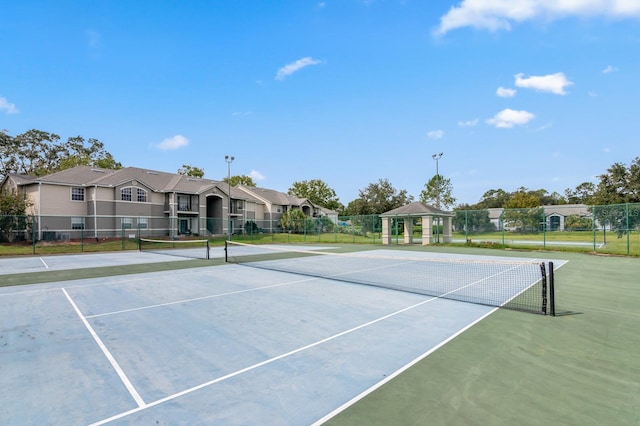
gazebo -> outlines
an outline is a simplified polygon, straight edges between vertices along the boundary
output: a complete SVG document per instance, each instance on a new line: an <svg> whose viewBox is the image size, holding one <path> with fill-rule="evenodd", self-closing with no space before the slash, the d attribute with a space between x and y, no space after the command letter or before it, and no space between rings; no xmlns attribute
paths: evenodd
<svg viewBox="0 0 640 426"><path fill-rule="evenodd" d="M447 243L452 241L452 219L455 215L453 213L444 211L429 205L424 204L420 202L414 202L392 210L380 215L382 222L382 243L387 245L392 243L392 232L391 227L392 219L404 219L404 244L413 244L413 219L418 217L422 219L422 245L429 245L433 243L433 231L434 219L443 218L442 242Z"/></svg>

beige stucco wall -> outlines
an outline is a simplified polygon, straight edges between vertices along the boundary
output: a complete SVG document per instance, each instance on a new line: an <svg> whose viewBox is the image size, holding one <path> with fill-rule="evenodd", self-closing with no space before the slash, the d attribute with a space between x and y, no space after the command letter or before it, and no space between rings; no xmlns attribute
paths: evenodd
<svg viewBox="0 0 640 426"><path fill-rule="evenodd" d="M71 186L53 185L43 185L38 196L40 203L40 215L54 215L77 216L83 216L87 214L86 201L73 201L71 199ZM85 200L86 200L89 192L85 187Z"/></svg>
<svg viewBox="0 0 640 426"><path fill-rule="evenodd" d="M27 210L27 213L33 215L37 215L39 207L38 204L38 185L31 185L25 189L25 193L26 197L30 204L30 206Z"/></svg>

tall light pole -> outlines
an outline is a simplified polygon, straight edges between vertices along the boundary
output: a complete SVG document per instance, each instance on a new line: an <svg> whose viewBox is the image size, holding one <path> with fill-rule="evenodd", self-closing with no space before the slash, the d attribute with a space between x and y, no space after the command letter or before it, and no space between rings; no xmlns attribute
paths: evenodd
<svg viewBox="0 0 640 426"><path fill-rule="evenodd" d="M441 185L438 166L438 161L443 157L443 152L431 155L436 162L436 186L437 184L436 191L437 189L436 198L436 205L439 211L440 209L440 197ZM437 216L436 227L436 242L440 243L439 242L439 234L440 218L441 217Z"/></svg>
<svg viewBox="0 0 640 426"><path fill-rule="evenodd" d="M231 225L231 195L230 172L230 167L235 158L234 156L225 155L225 160L228 166L228 205L227 216L228 236L228 240L231 240L231 232L232 234Z"/></svg>

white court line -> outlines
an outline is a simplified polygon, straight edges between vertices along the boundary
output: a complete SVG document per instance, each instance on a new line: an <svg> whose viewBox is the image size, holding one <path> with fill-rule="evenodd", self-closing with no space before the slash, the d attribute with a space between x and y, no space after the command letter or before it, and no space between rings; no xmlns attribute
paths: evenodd
<svg viewBox="0 0 640 426"><path fill-rule="evenodd" d="M46 269L49 269L49 267L42 257L41 256L40 260L44 265Z"/></svg>
<svg viewBox="0 0 640 426"><path fill-rule="evenodd" d="M67 292L65 288L62 288L62 290L68 300L83 323L98 345L106 357L137 404L139 408L144 408L146 405L144 401L138 393L124 372L106 346L80 311L79 309Z"/></svg>
<svg viewBox="0 0 640 426"><path fill-rule="evenodd" d="M319 426L354 404L381 387L424 359L440 348L454 339L461 334L499 309L494 307L491 311L464 327L423 354L410 362L371 387L334 410L322 418L311 424L311 426Z"/></svg>
<svg viewBox="0 0 640 426"><path fill-rule="evenodd" d="M277 361L320 345L390 318L413 309L414 309L438 299L440 299L436 297L431 298L383 316L376 319L328 337L310 344L277 356L220 377L155 401L149 403L143 406L129 410L91 424L90 426L99 426L155 406L175 399L231 378Z"/></svg>
<svg viewBox="0 0 640 426"><path fill-rule="evenodd" d="M268 289L310 281L319 279L317 278L308 278L299 280L292 281L254 288L234 291L204 296L159 304L151 305L104 313L91 315L87 315L86 318L94 318L130 312L167 306L191 302L232 295Z"/></svg>

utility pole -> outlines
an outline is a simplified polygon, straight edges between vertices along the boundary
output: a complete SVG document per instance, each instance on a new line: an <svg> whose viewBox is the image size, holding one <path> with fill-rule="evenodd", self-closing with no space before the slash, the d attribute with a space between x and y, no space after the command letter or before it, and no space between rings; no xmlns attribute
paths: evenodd
<svg viewBox="0 0 640 426"><path fill-rule="evenodd" d="M443 157L443 152L431 155L436 162L436 183L437 187L436 198L436 206L439 211L441 207L440 202L441 181L439 173L438 164L439 160ZM436 216L436 242L439 243L440 227L440 216Z"/></svg>

